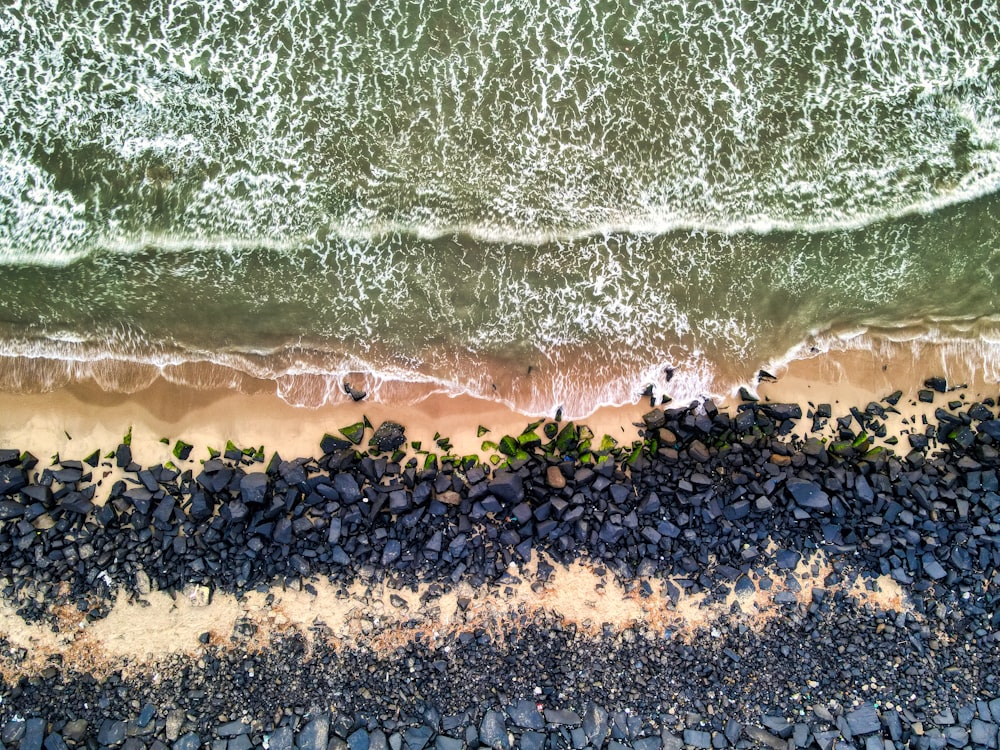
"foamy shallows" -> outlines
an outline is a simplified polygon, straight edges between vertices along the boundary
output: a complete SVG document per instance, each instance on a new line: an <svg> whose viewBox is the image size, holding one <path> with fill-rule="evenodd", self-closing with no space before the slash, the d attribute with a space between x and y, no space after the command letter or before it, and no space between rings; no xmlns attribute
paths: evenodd
<svg viewBox="0 0 1000 750"><path fill-rule="evenodd" d="M519 0L480 3L170 2L142 6L111 0L74 10L31 1L0 12L0 370L4 387L37 391L88 378L113 391L133 392L159 377L200 387L269 387L292 404L317 405L344 397L343 378L361 382L374 398L399 398L401 391L467 393L508 403L524 412L585 415L599 405L633 400L647 385L680 398L727 393L766 366L829 348L861 347L902 336L915 349L938 346L986 379L995 378L1000 307L1000 207L1000 18L988 5L940 9L918 1L838 0L820 7L801 0L656 4Z"/></svg>

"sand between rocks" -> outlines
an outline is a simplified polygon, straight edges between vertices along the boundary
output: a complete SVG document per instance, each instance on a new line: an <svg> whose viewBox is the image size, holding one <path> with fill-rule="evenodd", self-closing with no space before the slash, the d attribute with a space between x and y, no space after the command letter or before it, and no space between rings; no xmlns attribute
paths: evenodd
<svg viewBox="0 0 1000 750"><path fill-rule="evenodd" d="M580 636L597 638L609 627L614 633L637 625L665 637L690 638L725 617L736 617L757 632L783 610L775 599L788 575L797 581L796 605L807 605L832 569L822 552L801 560L795 571L766 571L775 584L769 592L757 587L753 595L741 597L731 592L722 600L712 600L710 594L681 595L675 606L667 591L668 581L649 580L651 593L644 597L638 584L627 588L589 561L578 561L568 566L557 565L546 583L539 580L537 559L507 584L490 584L477 591L465 582L437 595L429 583L413 588L394 588L385 581L368 584L357 582L347 588L322 581L311 582L316 592L274 588L268 593L253 591L239 597L194 586L173 596L159 590L131 601L121 592L106 618L88 623L81 613L68 606L58 611L55 625L24 623L10 603L0 603L0 634L10 645L0 653L0 670L8 680L42 671L58 653L63 667L100 674L153 664L172 654L195 654L206 647L198 638L208 632L208 644L252 650L266 648L273 636L297 631L310 643L320 637L338 648L364 648L383 655L417 638L443 646L463 632L482 631L499 637L521 618L550 613L575 626ZM827 591L831 595L839 588L874 611L912 611L901 587L888 576L866 581L856 578Z"/></svg>

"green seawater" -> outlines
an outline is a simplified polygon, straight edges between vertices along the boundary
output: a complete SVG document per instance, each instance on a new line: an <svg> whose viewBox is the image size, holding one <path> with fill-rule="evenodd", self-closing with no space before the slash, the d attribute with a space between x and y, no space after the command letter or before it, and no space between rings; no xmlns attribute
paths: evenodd
<svg viewBox="0 0 1000 750"><path fill-rule="evenodd" d="M0 368L8 388L50 388L125 363L172 372L192 364L269 381L290 402L314 404L341 397L343 377L362 378L377 398L380 383L404 382L505 400L527 412L584 415L599 404L633 399L645 386L683 398L731 389L765 366L814 348L850 345L847 334L896 331L920 345L957 345L989 377L995 376L1000 328L1000 205L1000 15L987 3L882 1L570 2L126 2L29 2L0 10Z"/></svg>

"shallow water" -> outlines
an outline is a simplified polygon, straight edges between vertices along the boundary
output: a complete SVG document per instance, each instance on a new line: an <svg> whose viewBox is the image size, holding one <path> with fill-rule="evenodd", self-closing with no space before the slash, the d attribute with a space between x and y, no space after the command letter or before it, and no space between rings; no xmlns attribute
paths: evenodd
<svg viewBox="0 0 1000 750"><path fill-rule="evenodd" d="M344 376L384 399L405 399L436 389L501 399L527 412L584 415L600 404L632 400L648 384L680 398L727 391L773 363L824 348L867 345L864 330L917 343L938 342L992 377L1000 335L1000 205L1000 19L988 4L782 0L714 3L432 2L348 4L328 2L134 4L114 0L87 4L33 2L0 13L0 371L8 388L35 390L91 377L110 390L134 391L156 377L239 389L264 380L290 402L314 405L342 397Z"/></svg>

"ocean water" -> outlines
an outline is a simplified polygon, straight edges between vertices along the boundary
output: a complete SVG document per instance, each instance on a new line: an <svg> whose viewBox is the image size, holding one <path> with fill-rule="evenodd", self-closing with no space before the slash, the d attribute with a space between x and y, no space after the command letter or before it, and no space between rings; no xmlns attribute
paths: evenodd
<svg viewBox="0 0 1000 750"><path fill-rule="evenodd" d="M896 341L945 349L990 379L1000 372L1000 13L986 0L741 0L638 2L611 0L215 1L26 1L0 9L0 387L33 392L91 379L110 391L133 392L161 377L193 386L276 392L291 403L314 406L344 398L344 378L384 401L407 401L441 390L507 402L525 413L585 415L600 404L631 402L647 385L678 398L729 393L765 367L820 351Z"/></svg>

